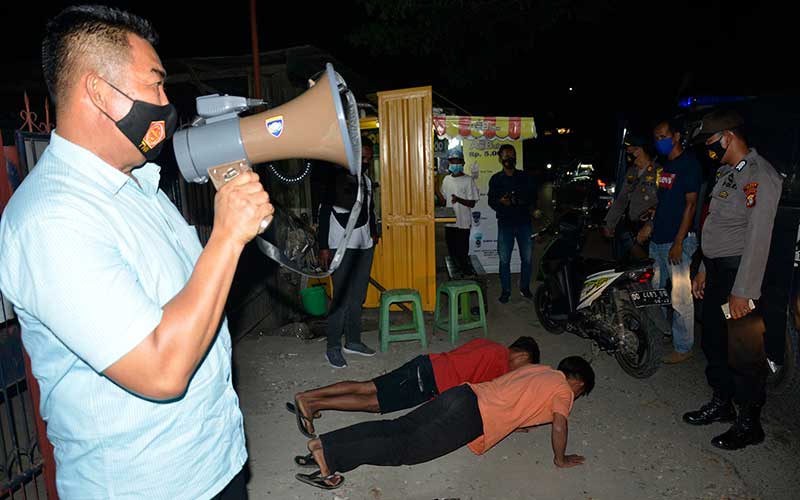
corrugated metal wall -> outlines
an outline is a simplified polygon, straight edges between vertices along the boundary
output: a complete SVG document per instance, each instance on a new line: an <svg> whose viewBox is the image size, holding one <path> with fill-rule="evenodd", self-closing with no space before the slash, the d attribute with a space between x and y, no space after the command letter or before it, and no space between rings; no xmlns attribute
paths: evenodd
<svg viewBox="0 0 800 500"><path fill-rule="evenodd" d="M434 190L432 170L432 87L420 87L378 93L380 129L382 240L376 249L372 276L386 288L414 288L420 292L424 310L434 310L436 279L435 269ZM376 307L379 302L379 292L370 286L366 307Z"/></svg>

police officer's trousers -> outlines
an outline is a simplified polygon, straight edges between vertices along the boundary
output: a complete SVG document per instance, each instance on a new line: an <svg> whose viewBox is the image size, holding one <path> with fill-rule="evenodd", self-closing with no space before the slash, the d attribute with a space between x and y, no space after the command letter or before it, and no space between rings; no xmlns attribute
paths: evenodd
<svg viewBox="0 0 800 500"><path fill-rule="evenodd" d="M721 258L704 258L706 273L706 282L704 294L702 316L703 327L702 332L702 347L707 360L706 375L709 384L717 395L725 400L735 399L736 403L740 405L752 404L763 405L765 398L765 372L760 369L740 369L734 370L730 367L728 357L728 332L726 320L721 309L722 304L727 302L736 278L740 257L723 257Z"/></svg>

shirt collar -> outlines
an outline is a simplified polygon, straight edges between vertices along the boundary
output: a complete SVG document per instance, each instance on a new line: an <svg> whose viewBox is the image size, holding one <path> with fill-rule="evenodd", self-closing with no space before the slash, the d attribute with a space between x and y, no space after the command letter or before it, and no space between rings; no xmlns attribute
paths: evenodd
<svg viewBox="0 0 800 500"><path fill-rule="evenodd" d="M133 181L130 177L112 166L87 149L72 142L58 135L55 129L51 134L50 142L47 149L73 167L87 174L99 185L112 194L117 194L127 182ZM132 172L139 182L144 193L151 196L157 191L160 178L160 167L152 163L148 163Z"/></svg>

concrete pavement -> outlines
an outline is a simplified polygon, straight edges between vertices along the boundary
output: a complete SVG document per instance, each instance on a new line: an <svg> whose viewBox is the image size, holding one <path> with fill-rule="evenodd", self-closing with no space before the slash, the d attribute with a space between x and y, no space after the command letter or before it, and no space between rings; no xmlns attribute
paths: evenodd
<svg viewBox="0 0 800 500"><path fill-rule="evenodd" d="M370 358L348 356L348 368L335 371L324 359L324 339L305 342L295 338L264 335L255 332L243 338L234 348L237 388L244 417L250 459L248 488L251 499L323 499L356 500L510 499L619 500L666 499L794 500L800 497L800 448L797 404L768 401L763 420L767 438L763 445L729 453L710 446L710 439L728 428L724 423L698 428L682 423L681 414L704 403L710 395L703 374L705 360L697 345L694 359L676 366L664 366L651 378L637 381L624 373L610 355L594 352L591 342L569 334L557 336L546 333L537 322L532 305L515 291L509 304L497 303L498 283L493 279L490 288L490 338L508 345L520 335L533 335L542 347L542 362L554 366L564 357L575 354L591 358L598 382L590 397L577 400L570 419L568 452L586 456L585 465L566 470L553 466L549 425L523 433L514 433L480 458L465 448L431 462L415 466L389 467L363 466L346 474L346 483L339 489L327 492L298 482L293 474L312 470L295 467L292 456L305 452L306 439L298 432L293 416L283 406L299 391L347 379L365 380L397 367L422 351L418 342L390 344L390 350ZM329 412L314 422L321 433L380 415ZM452 349L444 331L433 333L428 320L429 353ZM377 331L364 334L365 343L378 348ZM461 343L476 337L481 330L463 333Z"/></svg>

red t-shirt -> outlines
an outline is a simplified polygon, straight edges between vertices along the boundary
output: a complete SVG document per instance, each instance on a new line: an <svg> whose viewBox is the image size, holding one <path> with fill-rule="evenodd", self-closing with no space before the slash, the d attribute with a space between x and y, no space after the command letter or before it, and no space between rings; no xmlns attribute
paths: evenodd
<svg viewBox="0 0 800 500"><path fill-rule="evenodd" d="M492 380L509 372L509 349L501 344L485 339L476 339L448 352L428 355L432 365L437 388L440 394L448 389L466 383L479 383Z"/></svg>

